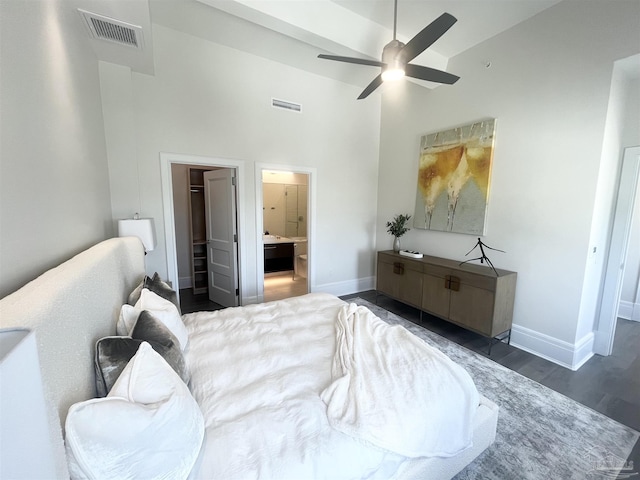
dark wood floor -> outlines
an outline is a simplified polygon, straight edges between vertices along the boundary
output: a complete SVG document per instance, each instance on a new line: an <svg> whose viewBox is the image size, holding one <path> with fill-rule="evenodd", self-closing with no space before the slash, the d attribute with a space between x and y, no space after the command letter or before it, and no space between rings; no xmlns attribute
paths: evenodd
<svg viewBox="0 0 640 480"><path fill-rule="evenodd" d="M180 297L180 305L182 314L191 313L201 311L213 311L225 308L221 305L210 301L207 293L195 295L190 287L179 291Z"/></svg>
<svg viewBox="0 0 640 480"><path fill-rule="evenodd" d="M484 337L437 318L424 313L421 320L419 310L379 294L377 301L378 305L507 367L623 424L640 432L640 323L618 319L613 355L606 357L596 355L575 372L505 343L494 344L491 355L487 355L487 341ZM194 296L190 290L180 290L182 313L197 311L221 309L220 305L210 302L205 296ZM627 459L634 462L636 471L640 470L640 440ZM376 304L376 292L372 290L340 298L347 299L357 296Z"/></svg>

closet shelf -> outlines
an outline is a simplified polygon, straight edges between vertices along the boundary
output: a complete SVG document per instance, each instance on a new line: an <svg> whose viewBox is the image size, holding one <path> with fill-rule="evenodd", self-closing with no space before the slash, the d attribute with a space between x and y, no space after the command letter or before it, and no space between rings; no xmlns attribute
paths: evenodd
<svg viewBox="0 0 640 480"><path fill-rule="evenodd" d="M188 187L190 191L189 199L191 248L191 264L192 288L194 294L206 292L208 279L207 264L206 232L205 211L204 206L205 202L204 195L204 173L207 169L189 167L188 176Z"/></svg>

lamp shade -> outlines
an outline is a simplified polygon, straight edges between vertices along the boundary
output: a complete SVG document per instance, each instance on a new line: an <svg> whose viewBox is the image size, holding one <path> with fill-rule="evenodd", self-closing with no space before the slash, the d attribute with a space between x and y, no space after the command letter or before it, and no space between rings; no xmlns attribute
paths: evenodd
<svg viewBox="0 0 640 480"><path fill-rule="evenodd" d="M54 450L52 446L48 413L43 391L35 334L27 329L0 329L0 478L15 479L55 478L56 474Z"/></svg>
<svg viewBox="0 0 640 480"><path fill-rule="evenodd" d="M156 246L156 241L154 219L152 218L136 218L132 219L126 219L118 220L118 237L133 236L140 238L144 246L146 252L154 250Z"/></svg>

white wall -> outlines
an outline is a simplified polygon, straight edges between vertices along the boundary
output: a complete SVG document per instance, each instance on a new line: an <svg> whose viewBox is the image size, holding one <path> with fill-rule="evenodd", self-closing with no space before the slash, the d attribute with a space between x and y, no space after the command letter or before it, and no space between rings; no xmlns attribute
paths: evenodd
<svg viewBox="0 0 640 480"><path fill-rule="evenodd" d="M396 213L413 213L420 136L488 117L498 119L485 244L507 251L489 255L497 266L518 272L513 342L570 367L581 361L574 356L581 347L577 336L580 320L586 318L589 328L593 327L596 304L584 308L582 295L585 288L598 289L584 283L588 262L602 270L602 248L592 257L590 242L612 71L614 61L638 52L637 35L640 24L637 2L580 2L566 1L450 60L448 70L462 77L458 83L426 92L410 84L386 92L383 99L377 228L380 248L390 248L392 239L385 232L384 223ZM475 237L412 229L403 239L403 246L434 255L463 260L476 241ZM604 198L602 209L610 212L612 198ZM600 282L597 274L589 282Z"/></svg>
<svg viewBox="0 0 640 480"><path fill-rule="evenodd" d="M258 238L255 226L255 181L254 166L256 162L317 168L316 290L345 291L354 288L360 278L372 286L375 252L375 215L379 134L380 101L374 97L368 102L355 102L360 89L154 24L155 77L133 73L128 81L124 75L102 75L103 90L125 88L130 80L132 103L120 107L135 117L135 159L140 172L140 187L129 185L137 194L112 197L114 211L135 211L141 203L141 215L155 217L159 236L158 247L147 256L147 270L167 276L159 157L160 151L241 160L246 166L245 182L238 187L246 209L238 214L245 227L244 241L256 246ZM249 248L243 261L249 266L247 275L242 280L243 298L257 297L256 248ZM303 103L303 114L274 109L270 105L272 97ZM122 170L121 160L109 154L110 169ZM112 178L112 191L118 191L128 179ZM123 145L116 139L108 143L109 152Z"/></svg>
<svg viewBox="0 0 640 480"><path fill-rule="evenodd" d="M73 3L59 0L41 1L23 1L5 0L0 2L0 56L2 63L0 85L0 217L0 297L6 295L41 273L91 245L112 235L111 211L109 200L109 184L97 62L93 54Z"/></svg>
<svg viewBox="0 0 640 480"><path fill-rule="evenodd" d="M284 172L274 171L268 172L263 172L262 183L270 183L292 185L308 185L308 175L299 173L289 172Z"/></svg>
<svg viewBox="0 0 640 480"><path fill-rule="evenodd" d="M640 143L640 78L628 78L625 85L626 92L625 95L626 100L625 104L624 121L622 136L622 144L626 147L638 146ZM640 53L635 57L640 64Z"/></svg>
<svg viewBox="0 0 640 480"><path fill-rule="evenodd" d="M136 156L136 121L132 106L133 102L133 96L131 84L131 71L129 67L99 61L100 89L105 137L109 169L110 196L114 231L117 231L117 219L133 218L135 212L146 218L139 193L139 169Z"/></svg>

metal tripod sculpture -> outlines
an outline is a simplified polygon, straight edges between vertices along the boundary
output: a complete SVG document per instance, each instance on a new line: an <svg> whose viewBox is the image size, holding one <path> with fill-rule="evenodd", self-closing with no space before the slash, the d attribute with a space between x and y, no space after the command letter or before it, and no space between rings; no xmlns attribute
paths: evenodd
<svg viewBox="0 0 640 480"><path fill-rule="evenodd" d="M484 249L485 247L489 249L505 253L504 251L490 247L482 242L479 236L476 244L470 251L465 254L465 256L469 255L472 251L479 247L480 251L482 255L480 257L471 259L464 261L459 264L460 265L473 261L479 260L483 264L485 260L493 270L498 277L499 275L496 269L489 258L486 255Z"/></svg>

